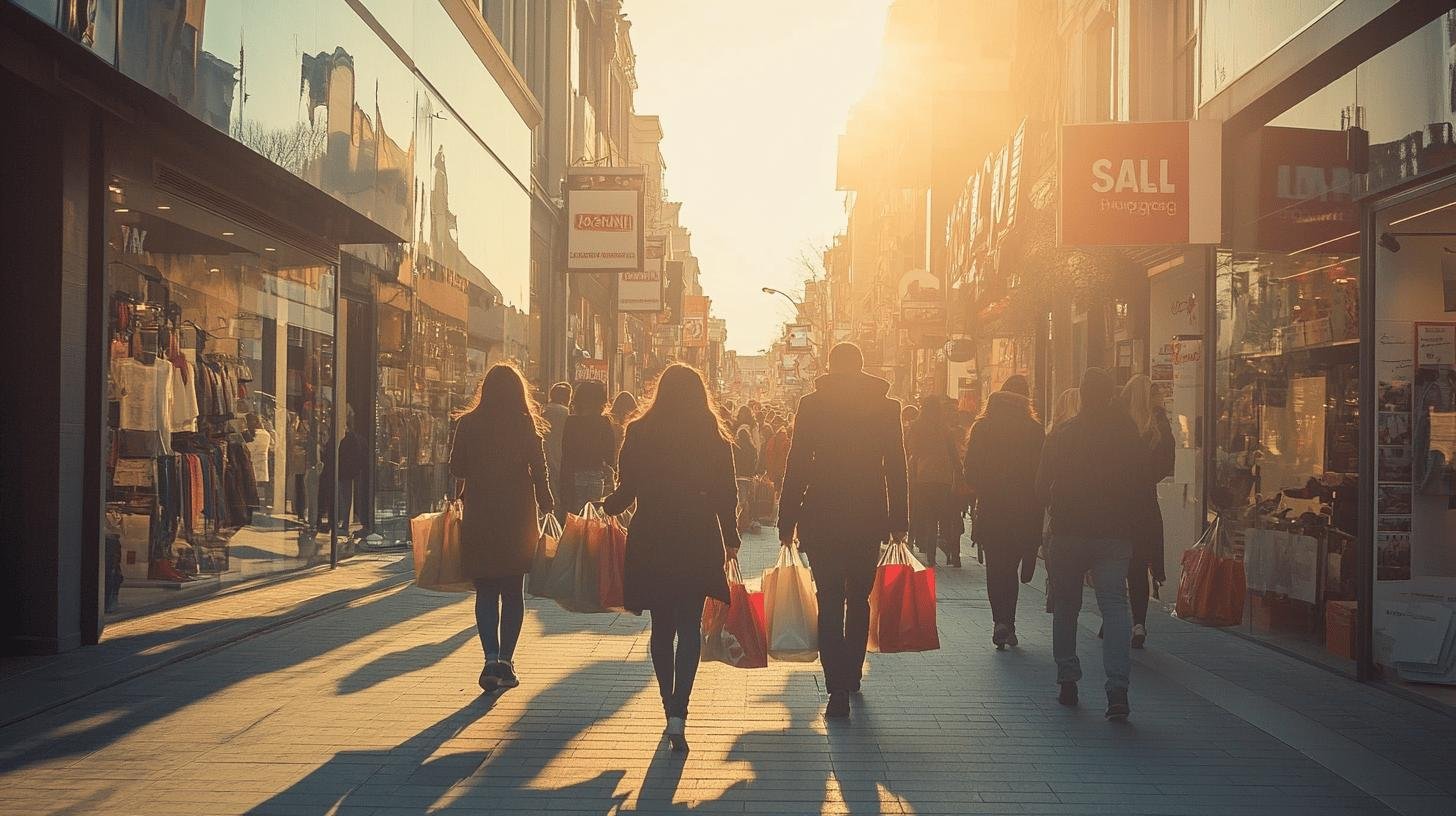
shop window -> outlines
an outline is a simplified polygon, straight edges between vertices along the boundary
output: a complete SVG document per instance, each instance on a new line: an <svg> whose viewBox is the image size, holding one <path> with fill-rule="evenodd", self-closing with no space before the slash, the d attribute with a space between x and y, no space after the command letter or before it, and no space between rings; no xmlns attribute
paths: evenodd
<svg viewBox="0 0 1456 816"><path fill-rule="evenodd" d="M1380 212L1377 219L1378 246L1375 256L1375 312L1373 421L1366 424L1375 441L1376 462L1374 506L1368 509L1374 519L1373 659L1385 676L1456 703L1456 657L1449 646L1456 635L1456 193L1450 189Z"/></svg>
<svg viewBox="0 0 1456 816"><path fill-rule="evenodd" d="M1249 589L1245 626L1250 632L1351 669L1353 656L1351 619L1358 579L1356 554L1359 423L1358 408L1359 258L1223 251L1217 255L1215 309L1217 329L1214 385L1217 411L1209 506L1244 564Z"/></svg>
<svg viewBox="0 0 1456 816"><path fill-rule="evenodd" d="M107 266L108 453L105 471L106 610L119 613L189 598L202 591L328 560L332 510L334 266L268 236L185 204L139 182L117 177L108 185Z"/></svg>

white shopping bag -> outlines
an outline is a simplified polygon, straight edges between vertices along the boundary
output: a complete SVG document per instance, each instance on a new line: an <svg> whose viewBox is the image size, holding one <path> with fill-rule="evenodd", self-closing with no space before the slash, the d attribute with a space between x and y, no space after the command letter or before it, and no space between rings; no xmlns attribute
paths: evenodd
<svg viewBox="0 0 1456 816"><path fill-rule="evenodd" d="M785 661L810 662L818 658L817 601L811 572L800 556L797 544L781 548L776 565L765 571L762 580L769 654L772 658Z"/></svg>

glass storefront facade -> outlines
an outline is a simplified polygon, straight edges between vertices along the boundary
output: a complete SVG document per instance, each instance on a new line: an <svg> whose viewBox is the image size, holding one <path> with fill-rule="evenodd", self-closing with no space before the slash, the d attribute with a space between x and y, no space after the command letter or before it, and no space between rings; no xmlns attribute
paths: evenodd
<svg viewBox="0 0 1456 816"><path fill-rule="evenodd" d="M1288 650L1353 673L1363 665L1384 678L1422 683L1425 692L1456 682L1449 649L1456 592L1445 586L1456 573L1449 556L1456 529L1446 484L1450 458L1443 436L1447 416L1456 416L1450 393L1456 384L1456 329L1443 266L1456 240L1399 236L1406 232L1451 232L1456 223L1441 206L1454 200L1436 193L1387 208L1384 197L1456 167L1456 95L1456 14L1444 13L1251 132L1227 134L1240 163L1225 168L1226 245L1215 253L1212 287L1215 338L1211 363L1213 422L1207 503L1243 560L1249 588L1243 629ZM1351 166L1346 138L1352 126L1369 131L1368 167ZM1372 636L1367 648L1360 634L1368 625Z"/></svg>

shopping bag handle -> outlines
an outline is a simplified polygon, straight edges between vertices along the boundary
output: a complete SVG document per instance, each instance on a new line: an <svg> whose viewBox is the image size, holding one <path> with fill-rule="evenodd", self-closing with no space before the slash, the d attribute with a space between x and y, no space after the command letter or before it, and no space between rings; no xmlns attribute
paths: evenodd
<svg viewBox="0 0 1456 816"><path fill-rule="evenodd" d="M605 512L594 503L589 501L583 507L579 515L583 518L597 520L606 520Z"/></svg>
<svg viewBox="0 0 1456 816"><path fill-rule="evenodd" d="M725 576L727 581L730 585L744 583L742 578L738 560L736 557L728 560L725 564Z"/></svg>
<svg viewBox="0 0 1456 816"><path fill-rule="evenodd" d="M560 538L563 533L562 526L553 513L546 513L540 524L540 534L556 538Z"/></svg>
<svg viewBox="0 0 1456 816"><path fill-rule="evenodd" d="M903 540L892 540L888 547L883 552L878 562L878 566L895 565L906 565L911 567L913 571L919 571L926 568L924 564L917 559L909 547L907 542Z"/></svg>
<svg viewBox="0 0 1456 816"><path fill-rule="evenodd" d="M788 546L780 546L775 568L782 568L794 566L804 567L797 539Z"/></svg>

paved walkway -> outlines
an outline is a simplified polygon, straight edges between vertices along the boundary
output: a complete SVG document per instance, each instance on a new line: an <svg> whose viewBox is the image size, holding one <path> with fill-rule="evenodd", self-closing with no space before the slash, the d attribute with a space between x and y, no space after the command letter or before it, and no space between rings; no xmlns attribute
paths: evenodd
<svg viewBox="0 0 1456 816"><path fill-rule="evenodd" d="M524 685L491 700L474 686L480 660L469 598L387 586L337 607L159 668L0 730L0 813L217 814L728 813L1301 814L1456 813L1455 721L1231 636L1160 617L1134 669L1133 722L1109 725L1101 716L1095 616L1084 621L1085 705L1072 711L1057 705L1041 592L1025 591L1021 605L1022 649L999 653L989 648L990 620L980 568L961 570L939 569L941 651L871 657L863 704L850 722L824 722L817 665L777 664L755 672L706 663L700 673L689 729L693 750L686 760L665 750L643 619L627 615L573 615L531 600L518 663ZM744 549L745 573L754 574L775 556L771 530Z"/></svg>

